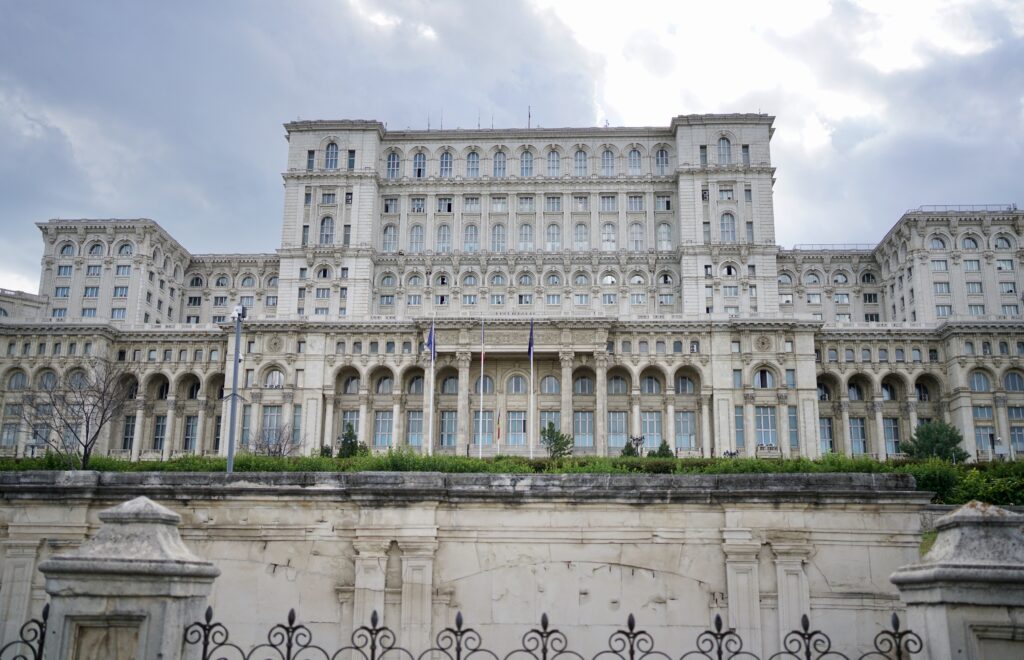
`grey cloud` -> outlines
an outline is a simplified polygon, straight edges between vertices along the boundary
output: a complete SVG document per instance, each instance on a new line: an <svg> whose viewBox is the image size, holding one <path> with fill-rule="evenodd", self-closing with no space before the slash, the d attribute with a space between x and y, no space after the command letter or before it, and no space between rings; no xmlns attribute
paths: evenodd
<svg viewBox="0 0 1024 660"><path fill-rule="evenodd" d="M674 70L675 66L674 58L671 50L659 42L657 36L651 30L644 30L633 33L626 42L623 54L629 59L635 59L646 69L654 75L668 75Z"/></svg>

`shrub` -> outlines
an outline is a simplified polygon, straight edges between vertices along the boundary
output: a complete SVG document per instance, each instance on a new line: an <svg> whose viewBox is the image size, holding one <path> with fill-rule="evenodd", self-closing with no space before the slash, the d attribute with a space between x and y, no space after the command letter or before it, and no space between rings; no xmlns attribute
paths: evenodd
<svg viewBox="0 0 1024 660"><path fill-rule="evenodd" d="M547 427L541 431L540 443L547 451L550 458L556 459L572 455L574 442L573 437L563 433L556 429L553 423L549 422Z"/></svg>
<svg viewBox="0 0 1024 660"><path fill-rule="evenodd" d="M661 443L655 452L648 453L648 458L675 458L675 455L671 448L665 439L662 439Z"/></svg>
<svg viewBox="0 0 1024 660"><path fill-rule="evenodd" d="M963 439L959 431L956 427L939 420L935 420L920 425L916 428L914 435L909 441L902 444L901 449L911 458L920 459L939 458L959 463L963 462L969 458L969 454L960 446Z"/></svg>

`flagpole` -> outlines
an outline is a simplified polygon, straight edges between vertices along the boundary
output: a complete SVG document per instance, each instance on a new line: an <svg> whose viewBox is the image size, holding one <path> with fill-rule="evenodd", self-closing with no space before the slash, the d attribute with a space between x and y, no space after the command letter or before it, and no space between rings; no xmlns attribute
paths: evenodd
<svg viewBox="0 0 1024 660"><path fill-rule="evenodd" d="M484 372L485 346L484 348L484 322L481 318L481 348L480 371L480 402L478 448L478 458L482 458L483 435L484 421L483 415L484 413L484 395L485 391Z"/></svg>
<svg viewBox="0 0 1024 660"><path fill-rule="evenodd" d="M427 456L432 455L434 432L434 415L435 381L436 368L435 367L436 344L435 322L432 318L431 328L428 337L428 349L430 353L429 399L427 409L427 421L428 425L427 436Z"/></svg>
<svg viewBox="0 0 1024 660"><path fill-rule="evenodd" d="M529 455L530 459L534 459L534 446L533 437L535 429L535 422L533 416L536 406L534 398L534 347L533 320L531 319L530 333L528 349L530 364L530 382L529 386L528 417L527 441L529 448Z"/></svg>

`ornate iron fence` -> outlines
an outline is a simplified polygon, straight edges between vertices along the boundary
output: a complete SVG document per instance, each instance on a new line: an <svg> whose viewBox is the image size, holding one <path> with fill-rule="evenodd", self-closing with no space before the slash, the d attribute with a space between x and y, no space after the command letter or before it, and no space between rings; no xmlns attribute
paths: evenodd
<svg viewBox="0 0 1024 660"><path fill-rule="evenodd" d="M18 638L0 647L0 660L42 660L43 656L46 637L47 624L50 606L46 604L43 609L41 619L31 619L20 627Z"/></svg>
<svg viewBox="0 0 1024 660"><path fill-rule="evenodd" d="M255 645L247 652L230 640L229 631L224 625L213 620L213 609L206 609L205 620L189 624L184 631L184 643L201 648L201 660L375 660L589 660L572 649L566 635L557 629L551 628L546 614L542 615L539 628L530 629L521 638L520 647L502 655L483 646L483 639L475 629L465 627L461 612L456 615L454 627L444 628L435 638L434 646L418 654L397 645L397 637L389 627L380 626L377 612L373 611L369 626L361 626L352 633L349 644L332 652L313 643L312 633L305 625L297 624L295 610L289 610L286 624L277 624L269 629L265 642ZM679 654L656 649L653 635L637 628L634 616L629 614L625 628L611 633L605 649L591 656L590 660L760 660L760 656L743 648L743 641L733 628L725 628L721 616L715 615L713 628L699 634L695 643L696 648ZM801 629L788 632L783 639L783 650L770 656L766 660L835 660L904 659L920 653L923 645L920 636L909 630L901 630L898 616L894 613L891 619L891 629L883 629L873 638L873 650L858 656L850 656L833 650L829 635L819 630L811 630L808 616L801 618Z"/></svg>

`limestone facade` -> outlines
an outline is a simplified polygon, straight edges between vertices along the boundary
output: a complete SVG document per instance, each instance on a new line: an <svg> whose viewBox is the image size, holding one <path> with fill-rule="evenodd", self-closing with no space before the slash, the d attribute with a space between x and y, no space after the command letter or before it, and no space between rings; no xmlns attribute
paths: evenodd
<svg viewBox="0 0 1024 660"><path fill-rule="evenodd" d="M540 427L550 422L576 437L576 453L616 454L630 436L642 436L650 448L665 440L681 455L817 456L827 451L883 457L896 453L922 419L945 419L960 427L971 456L1012 455L1024 446L1024 333L1021 312L1024 214L1013 206L923 207L905 213L878 245L779 247L775 239L770 115L680 115L666 127L481 130L388 131L377 121L314 121L289 123L282 235L275 254L192 254L152 220L55 220L39 223L44 243L39 295L0 291L0 386L3 452L30 453L40 445L16 418L18 391L73 371L86 351L131 363L139 384L136 407L111 427L106 452L133 457L224 451L227 432L222 394L233 348L229 316L234 305L246 306L241 389L246 402L236 429L243 438L288 424L306 454L334 444L349 423L368 446L425 448L429 397L434 398L433 451L490 455L536 451ZM422 347L432 322L439 336L435 392L428 387L430 364ZM532 320L537 344L532 396L525 354ZM481 322L488 354L480 379Z"/></svg>

